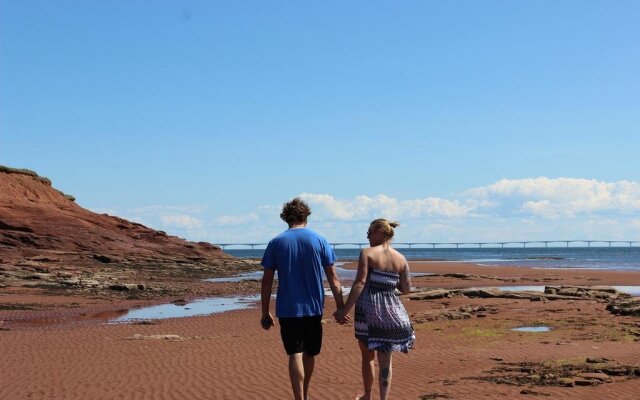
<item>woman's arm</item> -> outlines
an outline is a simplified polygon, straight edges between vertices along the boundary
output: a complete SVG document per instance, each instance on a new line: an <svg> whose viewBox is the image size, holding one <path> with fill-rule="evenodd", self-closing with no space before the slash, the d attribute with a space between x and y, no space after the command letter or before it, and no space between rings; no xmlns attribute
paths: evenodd
<svg viewBox="0 0 640 400"><path fill-rule="evenodd" d="M347 316L363 290L365 285L368 271L368 267L367 258L363 249L360 254L357 273L347 300L344 306L342 314L343 316Z"/></svg>
<svg viewBox="0 0 640 400"><path fill-rule="evenodd" d="M410 293L411 289L411 281L410 272L408 264L405 259L405 265L403 269L400 274L400 280L399 278L398 288L402 294L406 294Z"/></svg>

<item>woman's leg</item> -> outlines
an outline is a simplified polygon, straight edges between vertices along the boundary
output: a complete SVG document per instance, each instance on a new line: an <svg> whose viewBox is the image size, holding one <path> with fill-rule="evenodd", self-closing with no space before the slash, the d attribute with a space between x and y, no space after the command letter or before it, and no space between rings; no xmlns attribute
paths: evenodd
<svg viewBox="0 0 640 400"><path fill-rule="evenodd" d="M377 351L378 362L379 366L379 378L380 400L387 400L391 385L392 375L392 351L385 352L381 351Z"/></svg>
<svg viewBox="0 0 640 400"><path fill-rule="evenodd" d="M359 399L365 400L369 400L372 398L371 395L375 372L375 352L368 349L367 344L360 340L358 341L361 353L362 358L362 362L361 366L364 390L364 395Z"/></svg>

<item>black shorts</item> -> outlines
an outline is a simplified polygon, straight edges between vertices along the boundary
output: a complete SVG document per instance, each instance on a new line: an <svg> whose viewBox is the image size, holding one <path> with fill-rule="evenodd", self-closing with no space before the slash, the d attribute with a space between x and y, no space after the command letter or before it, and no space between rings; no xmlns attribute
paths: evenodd
<svg viewBox="0 0 640 400"><path fill-rule="evenodd" d="M320 353L322 342L322 330L321 315L317 316L292 318L279 318L281 336L284 347L288 355L304 352L308 355L314 356Z"/></svg>

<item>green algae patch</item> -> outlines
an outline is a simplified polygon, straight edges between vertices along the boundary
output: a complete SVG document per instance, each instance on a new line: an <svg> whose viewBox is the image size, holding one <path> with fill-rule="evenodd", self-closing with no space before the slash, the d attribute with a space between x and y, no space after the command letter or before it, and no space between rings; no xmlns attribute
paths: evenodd
<svg viewBox="0 0 640 400"><path fill-rule="evenodd" d="M463 334L469 336L481 337L486 338L490 338L494 337L496 338L504 336L505 333L503 328L484 328L470 327L468 328L463 328Z"/></svg>

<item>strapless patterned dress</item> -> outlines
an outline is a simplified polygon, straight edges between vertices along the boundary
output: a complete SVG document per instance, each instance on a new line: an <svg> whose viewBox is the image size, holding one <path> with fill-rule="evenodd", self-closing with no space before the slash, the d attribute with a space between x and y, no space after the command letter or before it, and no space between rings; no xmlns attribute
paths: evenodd
<svg viewBox="0 0 640 400"><path fill-rule="evenodd" d="M370 350L393 351L400 351L406 353L413 347L415 340L415 334L409 318L403 305L395 291L400 277L399 273L369 269L367 279L363 291L355 304L355 337L366 344Z"/></svg>

